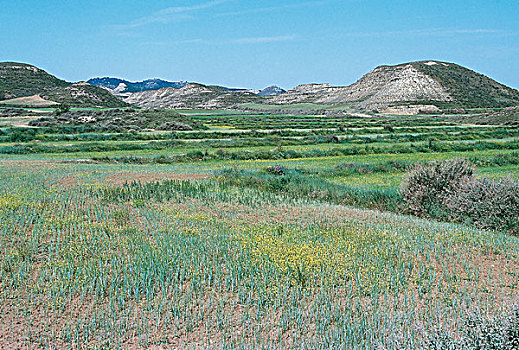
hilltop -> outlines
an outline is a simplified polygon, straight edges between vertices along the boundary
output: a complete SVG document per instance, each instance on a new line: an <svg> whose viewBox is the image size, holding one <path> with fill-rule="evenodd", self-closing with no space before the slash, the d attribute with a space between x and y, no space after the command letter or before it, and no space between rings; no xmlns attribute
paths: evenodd
<svg viewBox="0 0 519 350"><path fill-rule="evenodd" d="M105 107L119 107L126 106L126 103L117 98L104 89L83 82L77 83L69 83L54 76L39 68L28 64L12 62L0 62L0 101L5 100L9 100L13 103L13 99L32 96L41 103L40 99L47 101L58 103L66 103L73 106L84 107L92 107L96 106Z"/></svg>
<svg viewBox="0 0 519 350"><path fill-rule="evenodd" d="M474 108L479 107L506 107L519 104L519 91L503 85L488 77L456 64L436 61L420 61L390 66L380 66L366 74L353 84L345 87L338 87L327 84L313 84L301 85L289 91L285 94L272 98L271 103L278 104L309 103L338 104L351 104L353 108L382 110L392 106L415 104L436 106L441 108L460 107Z"/></svg>

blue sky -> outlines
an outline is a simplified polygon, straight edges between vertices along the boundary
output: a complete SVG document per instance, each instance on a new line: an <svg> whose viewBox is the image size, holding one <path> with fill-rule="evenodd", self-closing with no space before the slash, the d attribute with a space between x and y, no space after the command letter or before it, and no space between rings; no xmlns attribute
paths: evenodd
<svg viewBox="0 0 519 350"><path fill-rule="evenodd" d="M288 89L300 83L324 82L340 85L350 84L377 65L392 64L425 59L434 59L458 63L519 89L519 2L515 0L476 1L326 0L291 1L273 0L254 1L250 0L180 0L138 1L116 0L103 1L65 0L58 1L24 0L14 1L0 0L0 61L17 61L31 63L69 81L85 80L97 76L112 76L136 80L158 77L171 80L183 80L237 87L261 88L274 83Z"/></svg>

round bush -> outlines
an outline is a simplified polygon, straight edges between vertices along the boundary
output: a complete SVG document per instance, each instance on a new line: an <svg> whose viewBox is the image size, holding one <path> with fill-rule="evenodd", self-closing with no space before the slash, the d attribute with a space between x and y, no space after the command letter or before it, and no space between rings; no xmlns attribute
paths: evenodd
<svg viewBox="0 0 519 350"><path fill-rule="evenodd" d="M409 172L405 175L400 189L402 197L406 203L409 212L415 215L434 218L447 218L450 216L449 201L465 184L473 181L474 169L473 164L463 158L443 161L436 161L425 164L418 163L411 168Z"/></svg>

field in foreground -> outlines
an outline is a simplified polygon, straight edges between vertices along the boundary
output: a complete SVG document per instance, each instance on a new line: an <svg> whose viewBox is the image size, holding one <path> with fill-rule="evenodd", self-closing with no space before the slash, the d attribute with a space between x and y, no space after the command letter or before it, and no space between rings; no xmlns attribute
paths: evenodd
<svg viewBox="0 0 519 350"><path fill-rule="evenodd" d="M303 144L297 129L273 141L258 134L230 137L228 152L258 152L256 159L227 159L221 143L144 149L137 159L120 158L132 150L101 150L101 155L82 150L88 141L80 140L78 152L70 152L71 140L52 140L16 142L5 139L0 171L0 318L0 347L84 348L260 348L351 348L414 349L424 346L439 334L460 334L467 316L476 313L488 318L508 312L519 304L519 239L508 234L353 207L315 195L298 196L279 187L267 191L224 179L222 169L247 170L251 176L264 176L266 166L280 164L287 169L296 169L315 186L349 186L363 190L378 188L395 194L404 169L394 164L465 156L479 162L479 175L504 176L517 174L516 128L444 125L440 120L423 126L417 120L390 133L372 121L353 121L366 124L340 131L333 120L299 117L300 124L326 139L328 126L342 137L331 144L314 139ZM197 137L203 140L222 129L224 117L200 116L210 128ZM45 146L57 152L10 153L11 147ZM293 148L309 151L293 158L280 143L301 142ZM250 116L228 117L247 133ZM328 155L327 148L351 149L352 154ZM430 135L402 146L402 137ZM172 158L163 164L155 158L157 152ZM383 153L398 144L402 153ZM187 157L188 152L202 152L202 158ZM45 136L53 135L50 130L41 129ZM94 156L100 158L94 162L85 161Z"/></svg>

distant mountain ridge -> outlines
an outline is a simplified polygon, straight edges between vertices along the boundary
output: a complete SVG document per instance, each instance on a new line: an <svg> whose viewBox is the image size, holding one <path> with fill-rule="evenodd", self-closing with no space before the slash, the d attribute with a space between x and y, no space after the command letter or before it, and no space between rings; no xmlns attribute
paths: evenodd
<svg viewBox="0 0 519 350"><path fill-rule="evenodd" d="M177 82L173 82L160 79L148 79L143 81L135 82L131 82L127 80L116 78L106 77L101 78L93 78L88 80L87 83L96 86L105 88L110 90L114 90L120 93L125 93L130 92L130 93L161 89L162 88L181 88L187 85L187 82L181 81ZM125 84L122 87L121 84Z"/></svg>
<svg viewBox="0 0 519 350"><path fill-rule="evenodd" d="M158 79L150 79L138 82L131 82L124 79L108 77L101 78L93 78L88 80L87 83L110 90L115 95L121 98L128 98L131 94L139 92L159 90L165 88L174 88L179 89L184 87L189 83L184 81L174 82ZM241 92L252 93L261 96L275 96L287 92L277 86L270 86L261 90L253 90L242 88L235 88L221 87L232 92Z"/></svg>
<svg viewBox="0 0 519 350"><path fill-rule="evenodd" d="M127 104L103 89L83 82L77 83L70 83L60 79L35 66L23 63L11 62L0 62L0 100L10 100L19 98L32 96L36 100L38 95L43 100L59 103L65 103L79 107L120 107L127 106Z"/></svg>

